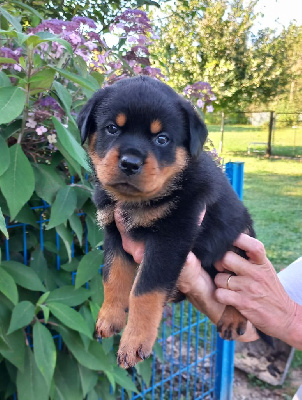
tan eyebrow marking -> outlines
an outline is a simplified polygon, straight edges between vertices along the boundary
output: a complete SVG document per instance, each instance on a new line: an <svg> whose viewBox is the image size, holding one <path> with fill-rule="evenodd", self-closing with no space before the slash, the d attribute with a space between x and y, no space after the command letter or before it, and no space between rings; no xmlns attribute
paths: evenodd
<svg viewBox="0 0 302 400"><path fill-rule="evenodd" d="M150 129L152 134L158 134L162 129L162 124L160 120L157 119L153 121L152 122L150 126Z"/></svg>
<svg viewBox="0 0 302 400"><path fill-rule="evenodd" d="M126 124L127 118L127 116L123 113L119 113L116 118L116 122L118 126L122 127Z"/></svg>

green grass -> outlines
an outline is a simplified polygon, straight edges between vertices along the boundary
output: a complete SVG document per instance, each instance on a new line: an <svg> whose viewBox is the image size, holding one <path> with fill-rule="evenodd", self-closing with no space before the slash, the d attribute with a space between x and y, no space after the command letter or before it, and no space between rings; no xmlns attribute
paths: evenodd
<svg viewBox="0 0 302 400"><path fill-rule="evenodd" d="M257 127L249 125L239 125L233 126L225 125L224 142L223 149L224 153L235 154L240 155L247 154L248 145L252 142L260 142L267 143L268 137L268 127ZM292 127L277 128L274 132L272 140L272 149L273 155L281 156L296 157L302 156L302 125L296 129L290 128ZM216 125L208 125L210 136L217 150L219 148L220 134L220 127ZM265 153L266 145L256 145L254 149Z"/></svg>
<svg viewBox="0 0 302 400"><path fill-rule="evenodd" d="M265 245L268 256L277 270L286 266L301 256L302 230L302 162L288 159L269 159L259 156L247 156L246 150L249 133L246 127L238 126L226 133L224 151L222 155L224 161L245 161L244 201L254 219L257 236ZM210 137L217 149L219 140L219 132L214 132L210 125Z"/></svg>

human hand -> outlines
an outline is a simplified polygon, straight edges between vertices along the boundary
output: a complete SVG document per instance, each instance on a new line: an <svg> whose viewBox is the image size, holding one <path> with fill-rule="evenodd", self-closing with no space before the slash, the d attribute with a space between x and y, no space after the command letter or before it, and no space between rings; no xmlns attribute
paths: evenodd
<svg viewBox="0 0 302 400"><path fill-rule="evenodd" d="M266 256L265 250L263 244L256 239L242 233L234 243L235 246L245 251L249 259L247 260L232 252L227 252L221 261L217 262L215 266L220 271L230 271L236 274L228 280L230 276L230 272L222 272L216 275L215 282L218 288L215 293L216 300L222 304L234 306L236 308L261 331L267 334L288 342L296 320L297 306L288 296L279 280L274 268Z"/></svg>

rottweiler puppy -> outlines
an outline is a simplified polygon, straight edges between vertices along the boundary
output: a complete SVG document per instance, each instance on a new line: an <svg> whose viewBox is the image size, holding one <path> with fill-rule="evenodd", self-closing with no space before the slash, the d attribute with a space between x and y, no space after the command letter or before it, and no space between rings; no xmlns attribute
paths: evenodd
<svg viewBox="0 0 302 400"><path fill-rule="evenodd" d="M205 124L199 117L192 105L164 83L145 76L141 76L122 80L95 93L77 116L83 144L88 137L88 150L96 180L94 199L97 209L97 221L105 230L103 279L105 298L96 323L96 333L101 337L109 337L125 327L118 351L118 363L125 368L130 367L150 355L162 316L163 307L167 301L177 297L176 283L189 252L193 251L206 271L214 278L215 272L214 263L224 256L240 233L245 232L254 236L251 217L232 188L223 172L203 148L208 133ZM246 331L246 319L233 308L228 305L217 327L225 339L234 339ZM114 218L117 213L121 217L128 233L133 240L145 242L143 262L138 266L129 254L123 250L121 237ZM202 223L199 227L199 216L206 207L206 212Z"/></svg>

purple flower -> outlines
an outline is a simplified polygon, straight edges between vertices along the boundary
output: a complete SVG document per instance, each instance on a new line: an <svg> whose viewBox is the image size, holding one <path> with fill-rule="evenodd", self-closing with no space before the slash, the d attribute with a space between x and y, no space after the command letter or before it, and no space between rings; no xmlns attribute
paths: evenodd
<svg viewBox="0 0 302 400"><path fill-rule="evenodd" d="M72 21L81 24L86 25L91 28L94 29L98 28L97 27L95 23L92 19L85 17L77 17L77 16L72 18Z"/></svg>

